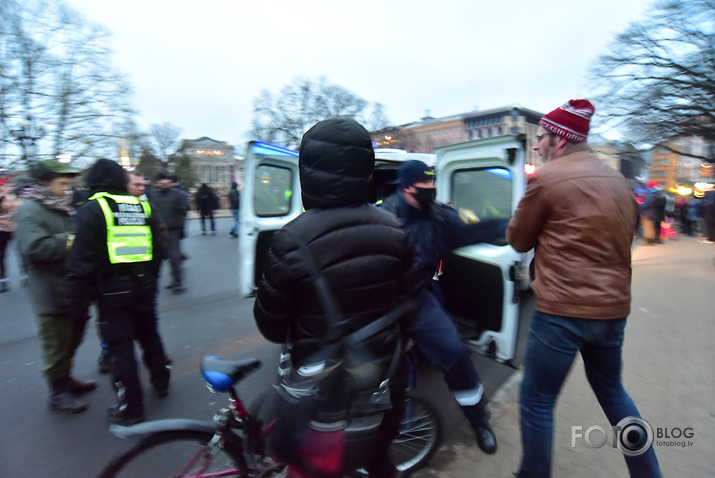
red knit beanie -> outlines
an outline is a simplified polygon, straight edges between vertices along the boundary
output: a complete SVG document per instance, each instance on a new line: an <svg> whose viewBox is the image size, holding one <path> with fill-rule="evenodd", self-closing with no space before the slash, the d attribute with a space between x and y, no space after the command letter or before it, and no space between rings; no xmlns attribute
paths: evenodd
<svg viewBox="0 0 715 478"><path fill-rule="evenodd" d="M582 99L573 99L558 108L543 116L540 121L539 125L548 131L568 139L573 142L586 142L590 126L590 120L595 111L594 107L588 100Z"/></svg>

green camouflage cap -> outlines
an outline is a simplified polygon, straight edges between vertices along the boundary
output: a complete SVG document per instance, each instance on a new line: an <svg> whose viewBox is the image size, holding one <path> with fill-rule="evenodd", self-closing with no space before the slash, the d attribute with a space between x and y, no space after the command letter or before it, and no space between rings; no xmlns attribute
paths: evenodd
<svg viewBox="0 0 715 478"><path fill-rule="evenodd" d="M77 175L79 172L71 167L69 164L61 162L55 159L46 159L35 163L31 166L32 176L35 179L41 179L50 175Z"/></svg>

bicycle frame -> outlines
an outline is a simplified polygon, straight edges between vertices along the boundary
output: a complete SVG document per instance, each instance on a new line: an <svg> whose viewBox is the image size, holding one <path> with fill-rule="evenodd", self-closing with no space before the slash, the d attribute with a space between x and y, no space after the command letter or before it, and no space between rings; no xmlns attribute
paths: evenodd
<svg viewBox="0 0 715 478"><path fill-rule="evenodd" d="M247 410L236 391L235 384L260 366L260 362L254 358L232 361L210 356L202 360L202 373L211 391L228 393L228 406L217 411L212 421L205 421L189 419L166 419L146 422L127 427L113 425L110 429L111 433L122 438L138 439L139 450L143 450L142 444L147 439L148 449L155 438L160 445L162 435L193 433L205 436L198 449L189 451L180 463L173 463L180 467L178 474L175 468L171 476L181 476L185 478L208 478L244 475L242 471L247 472L246 477L256 478L274 476L284 471L285 464L275 461L266 454L265 440L276 424L276 418L272 418L265 426L258 417L259 413ZM413 469L427 462L436 449L440 436L438 415L431 405L406 396L406 413L402 418L403 426L393 445L400 461L401 470ZM130 445L111 461L107 468L111 473L115 473L136 457ZM225 452L236 459L225 463L226 469L207 469L223 462L215 462L214 457ZM355 477L368 475L363 468L347 474ZM408 382L411 387L415 385L414 366L413 362L408 368L413 372ZM359 434L363 423L357 417L354 430ZM173 440L168 438L167 443Z"/></svg>
<svg viewBox="0 0 715 478"><path fill-rule="evenodd" d="M202 373L207 383L207 387L214 393L223 392L228 394L228 407L217 410L212 422L189 419L167 419L151 421L129 426L111 425L110 432L119 438L134 439L157 433L176 431L194 431L213 434L212 440L208 443L207 448L223 447L226 441L230 441L232 446L242 452L249 472L261 474L255 455L266 456L262 447L263 437L271 431L274 425L273 421L262 428L259 421L247 411L235 388L235 384L260 366L261 362L254 358L249 358L236 361L227 361L215 356L206 356L202 362ZM228 469L217 472L203 473L211 463L209 459L197 474L193 474L190 478L208 478L236 475L237 469ZM182 476L205 456L206 449L200 449L189 460L179 476ZM234 430L243 430L241 437Z"/></svg>

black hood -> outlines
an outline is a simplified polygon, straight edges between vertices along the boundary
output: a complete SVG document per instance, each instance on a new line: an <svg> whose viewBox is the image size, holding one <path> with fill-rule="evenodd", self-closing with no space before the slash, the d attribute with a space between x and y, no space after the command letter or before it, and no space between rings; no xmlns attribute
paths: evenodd
<svg viewBox="0 0 715 478"><path fill-rule="evenodd" d="M371 138L366 129L354 120L345 118L323 120L315 125L304 134L300 147L299 166L303 205L306 210L313 208L330 208L357 205L367 203L371 193L374 164L374 152Z"/></svg>
<svg viewBox="0 0 715 478"><path fill-rule="evenodd" d="M107 192L117 194L127 194L126 176L124 170L117 162L107 159L99 159L90 169L87 173L86 178L86 183L91 193L102 192Z"/></svg>

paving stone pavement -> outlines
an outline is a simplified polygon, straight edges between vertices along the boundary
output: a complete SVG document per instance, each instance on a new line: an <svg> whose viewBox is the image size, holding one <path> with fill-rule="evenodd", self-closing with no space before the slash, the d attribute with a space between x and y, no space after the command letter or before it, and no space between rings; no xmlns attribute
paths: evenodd
<svg viewBox="0 0 715 478"><path fill-rule="evenodd" d="M712 366L715 358L715 244L704 244L689 236L654 246L634 245L633 254L632 310L626 329L623 378L625 387L636 403L643 418L649 422L655 432L672 436L689 427L694 433L692 438L668 439L655 437L654 445L664 477L685 478L715 478L715 374ZM584 432L594 424L608 430L608 423L587 382L582 363L578 357L562 390L555 412L553 477L614 478L629 477L621 452L611 446L611 435L607 445L598 449L589 448L582 438L572 447L572 426L581 425ZM491 422L499 443L497 454L489 456L480 451L466 422L459 430L452 432L433 460L440 468L428 467L415 473L416 478L435 478L511 477L518 469L521 457L518 393L522 372L518 371L495 394L492 400L493 417ZM672 446L673 441L690 446Z"/></svg>

